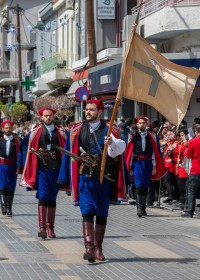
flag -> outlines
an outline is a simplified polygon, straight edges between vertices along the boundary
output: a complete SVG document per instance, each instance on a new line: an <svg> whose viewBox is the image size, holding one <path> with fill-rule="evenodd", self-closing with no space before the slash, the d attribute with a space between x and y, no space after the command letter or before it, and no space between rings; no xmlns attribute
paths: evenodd
<svg viewBox="0 0 200 280"><path fill-rule="evenodd" d="M117 96L117 99L125 98L140 102L145 103L151 106L161 113L168 120L173 124L178 126L185 115L197 80L200 75L200 71L196 69L178 65L171 62L149 45L147 41L140 36L133 30L129 42L122 66L121 75Z"/></svg>

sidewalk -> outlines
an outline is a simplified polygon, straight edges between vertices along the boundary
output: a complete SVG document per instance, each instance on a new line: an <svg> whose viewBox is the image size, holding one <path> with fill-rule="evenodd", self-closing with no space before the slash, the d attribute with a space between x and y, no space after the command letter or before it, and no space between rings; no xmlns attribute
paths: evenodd
<svg viewBox="0 0 200 280"><path fill-rule="evenodd" d="M136 207L128 204L114 205L110 206L110 214L105 238L103 246L107 261L103 263L88 264L87 261L82 260L82 256L84 251L82 232L81 216L78 207L71 206L71 198L67 196L64 192L59 192L55 230L57 235L57 239L53 240L48 239L44 241L38 239L37 234L38 229L37 212L37 201L35 198L35 192L27 192L23 187L18 187L15 195L13 209L14 214L12 218L5 217L0 214L0 280L19 279L27 280L31 279L74 280L120 279L143 280L200 280L200 220L197 215L192 218L180 218L180 212L163 209L147 208L148 217L140 218L136 217Z"/></svg>

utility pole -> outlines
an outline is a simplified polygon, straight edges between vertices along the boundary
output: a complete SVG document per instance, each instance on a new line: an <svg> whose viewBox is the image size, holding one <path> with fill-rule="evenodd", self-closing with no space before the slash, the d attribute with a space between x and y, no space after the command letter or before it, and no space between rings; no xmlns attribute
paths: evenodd
<svg viewBox="0 0 200 280"><path fill-rule="evenodd" d="M89 67L92 67L96 65L97 64L96 49L95 29L94 18L94 0L86 0L86 20L87 26L88 44L88 49L89 63Z"/></svg>
<svg viewBox="0 0 200 280"><path fill-rule="evenodd" d="M23 93L21 84L22 78L22 67L21 50L21 37L20 20L20 15L21 9L17 3L16 7L16 11L17 25L17 36L18 52L18 71L19 81L18 85L19 91L19 99L20 103L23 103Z"/></svg>
<svg viewBox="0 0 200 280"><path fill-rule="evenodd" d="M19 7L19 4L17 4L16 7L9 7L8 9L13 11L16 15L16 22L17 26L16 27L17 45L18 63L18 76L19 80L18 84L19 94L19 99L20 103L23 103L23 93L21 84L22 78L22 66L21 49L21 37L20 20L20 16L21 12L23 9Z"/></svg>

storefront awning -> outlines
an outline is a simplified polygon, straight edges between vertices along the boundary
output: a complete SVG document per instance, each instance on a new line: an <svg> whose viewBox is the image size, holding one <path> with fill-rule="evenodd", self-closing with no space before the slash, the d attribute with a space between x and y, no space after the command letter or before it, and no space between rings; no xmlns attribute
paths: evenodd
<svg viewBox="0 0 200 280"><path fill-rule="evenodd" d="M55 95L53 94L58 93L58 91L60 88L61 87L48 91L40 96L41 97L49 96L50 95Z"/></svg>
<svg viewBox="0 0 200 280"><path fill-rule="evenodd" d="M0 85L3 86L12 85L16 85L19 81L19 79L17 78L5 78L0 80Z"/></svg>
<svg viewBox="0 0 200 280"><path fill-rule="evenodd" d="M88 79L84 79L86 78L79 80L73 82L68 91L67 92L67 96L69 95L73 95L79 87L80 87L84 86L85 82L86 84Z"/></svg>
<svg viewBox="0 0 200 280"><path fill-rule="evenodd" d="M67 92L67 96L70 98L75 96L75 93L78 88L83 86L87 85L88 79L88 69L83 68L83 69L80 70L75 72L73 78L73 82Z"/></svg>

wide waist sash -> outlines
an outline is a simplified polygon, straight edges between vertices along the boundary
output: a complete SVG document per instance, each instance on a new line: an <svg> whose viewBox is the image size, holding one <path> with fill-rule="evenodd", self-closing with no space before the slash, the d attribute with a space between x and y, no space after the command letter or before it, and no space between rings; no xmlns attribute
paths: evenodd
<svg viewBox="0 0 200 280"><path fill-rule="evenodd" d="M138 155L134 155L134 159L135 161L148 160L152 160L152 155L150 154L136 154Z"/></svg>
<svg viewBox="0 0 200 280"><path fill-rule="evenodd" d="M4 158L0 157L0 164L12 165L16 164L16 161L14 159Z"/></svg>

